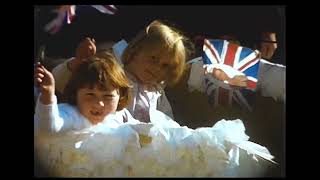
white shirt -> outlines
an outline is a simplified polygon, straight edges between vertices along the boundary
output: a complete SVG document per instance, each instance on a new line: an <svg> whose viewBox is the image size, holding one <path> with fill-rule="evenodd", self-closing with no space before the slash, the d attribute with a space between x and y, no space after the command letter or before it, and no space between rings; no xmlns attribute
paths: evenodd
<svg viewBox="0 0 320 180"><path fill-rule="evenodd" d="M133 117L143 122L150 122L150 110L158 110L164 113L170 117L173 118L172 108L167 98L163 89L160 85L156 88L152 88L139 83L134 76L127 72L127 75L131 82L133 86L132 93L132 100L127 109L132 113ZM122 64L121 58L124 51L128 45L125 40L121 40L115 44L112 48L115 55L119 63Z"/></svg>
<svg viewBox="0 0 320 180"><path fill-rule="evenodd" d="M66 103L57 104L57 99L55 95L53 104L46 105L42 104L40 100L40 95L37 101L34 120L35 131L36 135L39 131L52 133L63 132L71 130L79 130L93 126L93 124L85 117L80 113L76 107ZM125 109L106 116L105 119L101 122L110 126L115 126L121 124L125 122L134 123L139 121L132 118L131 114Z"/></svg>

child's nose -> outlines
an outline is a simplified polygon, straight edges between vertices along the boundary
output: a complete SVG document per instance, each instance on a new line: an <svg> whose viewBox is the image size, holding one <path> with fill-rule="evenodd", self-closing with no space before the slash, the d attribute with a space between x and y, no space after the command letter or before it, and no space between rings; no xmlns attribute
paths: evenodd
<svg viewBox="0 0 320 180"><path fill-rule="evenodd" d="M163 67L162 63L159 63L151 67L154 68L152 70L158 73L159 72L163 71Z"/></svg>
<svg viewBox="0 0 320 180"><path fill-rule="evenodd" d="M98 103L100 107L101 106L104 107L104 102L100 100Z"/></svg>
<svg viewBox="0 0 320 180"><path fill-rule="evenodd" d="M151 69L155 74L159 74L162 70L163 72L162 65L161 64L157 64L156 66L151 67Z"/></svg>
<svg viewBox="0 0 320 180"><path fill-rule="evenodd" d="M101 100L97 100L94 104L94 105L96 108L100 108L105 106L104 102Z"/></svg>

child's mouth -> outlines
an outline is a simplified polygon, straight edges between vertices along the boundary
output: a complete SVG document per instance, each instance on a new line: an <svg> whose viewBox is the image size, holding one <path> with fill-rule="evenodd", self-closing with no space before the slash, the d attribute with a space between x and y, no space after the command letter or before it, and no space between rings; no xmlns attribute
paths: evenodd
<svg viewBox="0 0 320 180"><path fill-rule="evenodd" d="M101 116L102 114L102 112L93 110L91 110L90 113L94 116Z"/></svg>

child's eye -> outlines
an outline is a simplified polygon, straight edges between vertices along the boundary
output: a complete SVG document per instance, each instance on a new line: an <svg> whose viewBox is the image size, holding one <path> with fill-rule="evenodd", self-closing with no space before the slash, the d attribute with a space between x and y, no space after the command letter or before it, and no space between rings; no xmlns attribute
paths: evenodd
<svg viewBox="0 0 320 180"><path fill-rule="evenodd" d="M107 94L102 95L105 97L112 97L116 96L116 95L112 93L109 93Z"/></svg>
<svg viewBox="0 0 320 180"><path fill-rule="evenodd" d="M162 64L162 66L161 64L162 68L169 70L174 70L175 68L175 66L170 64Z"/></svg>
<svg viewBox="0 0 320 180"><path fill-rule="evenodd" d="M107 94L109 95L104 95L104 97L113 97L113 95Z"/></svg>
<svg viewBox="0 0 320 180"><path fill-rule="evenodd" d="M108 100L113 99L114 96L112 95L104 95L103 98Z"/></svg>
<svg viewBox="0 0 320 180"><path fill-rule="evenodd" d="M162 64L163 69L164 68L168 68L169 66L169 64Z"/></svg>
<svg viewBox="0 0 320 180"><path fill-rule="evenodd" d="M153 63L157 63L158 62L158 58L157 60L156 56L151 56L151 60Z"/></svg>
<svg viewBox="0 0 320 180"><path fill-rule="evenodd" d="M86 93L87 96L94 96L94 93Z"/></svg>

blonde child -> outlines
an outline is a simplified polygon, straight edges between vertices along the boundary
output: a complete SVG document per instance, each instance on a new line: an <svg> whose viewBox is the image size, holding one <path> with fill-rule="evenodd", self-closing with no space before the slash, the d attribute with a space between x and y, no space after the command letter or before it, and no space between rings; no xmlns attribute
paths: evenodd
<svg viewBox="0 0 320 180"><path fill-rule="evenodd" d="M79 130L100 123L121 123L132 119L130 113L123 107L127 106L129 99L130 84L123 70L118 63L117 63L113 54L105 52L102 56L94 56L79 65L77 72L73 73L71 78L67 85L65 90L67 97L67 103L57 104L57 99L55 95L55 81L53 75L39 63L35 71L35 81L39 87L40 91L36 107L35 118L35 125L37 129L52 132L61 132L71 130ZM106 119L110 115L114 115L116 118ZM109 120L113 122L105 121Z"/></svg>
<svg viewBox="0 0 320 180"><path fill-rule="evenodd" d="M189 40L176 30L156 20L149 25L142 31L128 44L123 40L115 44L112 48L119 63L123 64L124 69L132 84L133 84L133 88L131 89L133 97L127 108L135 119L145 122L150 122L150 109L156 109L168 115L173 118L173 115L171 107L166 97L164 90L165 85L172 85L178 81L184 72L185 64L189 50L185 44ZM60 81L58 90L63 91L66 83L71 75L81 63L85 62L86 58L78 58L76 57L56 67L53 71L56 80ZM88 57L95 53L95 45L93 41L88 38L82 43L86 47L81 50L78 48L77 52L87 53L86 57Z"/></svg>

